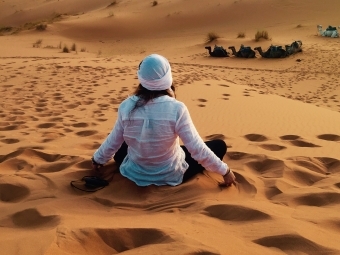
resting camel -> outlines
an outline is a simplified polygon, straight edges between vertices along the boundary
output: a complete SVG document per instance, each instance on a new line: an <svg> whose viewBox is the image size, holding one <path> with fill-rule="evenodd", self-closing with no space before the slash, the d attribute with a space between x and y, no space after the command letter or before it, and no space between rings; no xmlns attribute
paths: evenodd
<svg viewBox="0 0 340 255"><path fill-rule="evenodd" d="M262 57L265 58L283 58L288 56L288 55L287 51L282 48L282 46L277 46L271 45L266 52L263 52L261 47L257 47L253 49L256 50L257 50Z"/></svg>
<svg viewBox="0 0 340 255"><path fill-rule="evenodd" d="M209 51L209 55L213 57L229 57L229 53L221 46L219 46L215 45L213 52L211 49L211 46L206 46L205 49L207 49Z"/></svg>
<svg viewBox="0 0 340 255"><path fill-rule="evenodd" d="M298 52L302 52L302 41L298 40L299 41L294 41L293 43L289 45L285 45L285 49L288 55L290 55L294 54Z"/></svg>
<svg viewBox="0 0 340 255"><path fill-rule="evenodd" d="M322 30L322 25L317 25L317 30L318 28L319 35L326 37L330 37L335 38L339 37L339 34L336 27L329 26L325 29L327 30ZM340 26L338 27L339 29L340 27Z"/></svg>
<svg viewBox="0 0 340 255"><path fill-rule="evenodd" d="M252 48L248 46L244 46L242 43L239 50L239 51L236 52L236 50L234 46L227 47L229 48L227 49L231 49L233 53L236 57L247 58L254 58L255 56L255 51L251 49Z"/></svg>

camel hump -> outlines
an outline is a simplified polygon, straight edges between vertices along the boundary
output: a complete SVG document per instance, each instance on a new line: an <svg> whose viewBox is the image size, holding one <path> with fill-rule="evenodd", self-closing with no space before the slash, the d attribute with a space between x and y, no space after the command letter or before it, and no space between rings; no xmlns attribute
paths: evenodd
<svg viewBox="0 0 340 255"><path fill-rule="evenodd" d="M215 45L214 47L214 51L217 50L225 50L223 46L219 46Z"/></svg>
<svg viewBox="0 0 340 255"><path fill-rule="evenodd" d="M223 46L219 46L215 45L214 48L214 53L223 55L227 55L227 52Z"/></svg>
<svg viewBox="0 0 340 255"><path fill-rule="evenodd" d="M247 51L251 50L251 47L249 46L245 46L242 44L240 48L242 50L247 50Z"/></svg>

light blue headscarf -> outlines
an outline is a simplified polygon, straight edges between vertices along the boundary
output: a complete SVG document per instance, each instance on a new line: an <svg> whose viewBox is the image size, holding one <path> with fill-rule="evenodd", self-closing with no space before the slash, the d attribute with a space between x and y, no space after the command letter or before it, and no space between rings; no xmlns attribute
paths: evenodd
<svg viewBox="0 0 340 255"><path fill-rule="evenodd" d="M173 82L170 64L168 60L162 56L157 54L151 54L145 58L141 63L138 71L137 72L138 78L142 86L149 90L165 90L170 88Z"/></svg>

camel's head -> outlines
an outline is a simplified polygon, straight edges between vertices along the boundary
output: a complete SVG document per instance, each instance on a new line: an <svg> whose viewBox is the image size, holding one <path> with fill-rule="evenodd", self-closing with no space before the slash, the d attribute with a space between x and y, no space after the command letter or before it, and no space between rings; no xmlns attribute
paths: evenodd
<svg viewBox="0 0 340 255"><path fill-rule="evenodd" d="M318 30L322 30L322 25L317 25Z"/></svg>
<svg viewBox="0 0 340 255"><path fill-rule="evenodd" d="M211 49L211 46L205 46L205 49Z"/></svg>

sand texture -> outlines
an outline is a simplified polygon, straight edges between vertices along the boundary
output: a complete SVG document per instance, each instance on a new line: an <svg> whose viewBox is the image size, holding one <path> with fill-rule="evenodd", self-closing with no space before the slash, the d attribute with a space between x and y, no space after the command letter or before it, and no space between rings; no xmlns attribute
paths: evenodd
<svg viewBox="0 0 340 255"><path fill-rule="evenodd" d="M175 255L284 254L332 255L340 253L340 39L318 36L317 25L340 26L340 1L336 0L208 0L184 0L158 1L154 7L152 1L132 0L35 0L3 0L0 4L0 126L0 255L79 254L171 254ZM69 182L91 174L91 157L110 131L116 119L119 103L133 92L138 82L136 72L140 61L152 52L168 57L171 64L178 99L186 104L197 129L204 140L219 138L227 142L228 150L224 160L234 171L239 185L228 188L218 187L223 177L208 171L177 187L139 187L121 175L112 159L104 168L104 176L111 181L108 187L93 193L82 192L71 187ZM225 47L235 46L238 51L241 44L266 50L271 44L283 46L301 39L303 51L285 58L272 59L262 58L256 51L256 58L247 59L234 57L212 58L204 47L217 45ZM269 38L255 41L256 31L268 31ZM206 44L205 40L209 32L216 33L220 38ZM43 31L34 29L39 24L48 24ZM70 53L62 52L66 45Z"/></svg>

